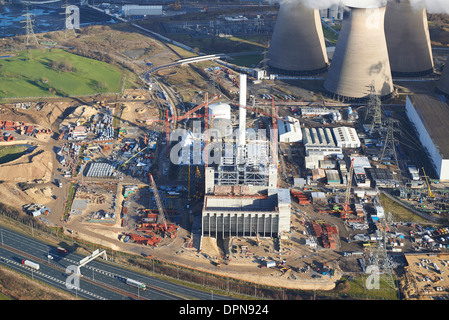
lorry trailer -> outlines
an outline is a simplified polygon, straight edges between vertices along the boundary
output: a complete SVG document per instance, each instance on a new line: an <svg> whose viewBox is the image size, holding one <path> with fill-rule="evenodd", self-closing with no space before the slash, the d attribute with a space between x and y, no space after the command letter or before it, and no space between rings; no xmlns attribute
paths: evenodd
<svg viewBox="0 0 449 320"><path fill-rule="evenodd" d="M36 270L39 270L40 267L39 264L36 263L29 260L24 259L23 261L22 259L22 265L23 265L27 266Z"/></svg>
<svg viewBox="0 0 449 320"><path fill-rule="evenodd" d="M57 251L60 253L65 254L67 253L67 250L66 249L61 247L57 247Z"/></svg>
<svg viewBox="0 0 449 320"><path fill-rule="evenodd" d="M126 280L126 284L128 284L128 285L136 287L143 290L146 290L146 285L144 283L128 278Z"/></svg>

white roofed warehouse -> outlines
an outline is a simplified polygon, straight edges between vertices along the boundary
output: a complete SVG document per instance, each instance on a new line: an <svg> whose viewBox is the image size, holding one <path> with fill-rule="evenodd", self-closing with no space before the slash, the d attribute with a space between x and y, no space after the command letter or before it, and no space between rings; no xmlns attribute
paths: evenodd
<svg viewBox="0 0 449 320"><path fill-rule="evenodd" d="M355 129L351 127L339 127L337 128L333 128L333 132L337 146L343 148L358 148L362 145Z"/></svg>
<svg viewBox="0 0 449 320"><path fill-rule="evenodd" d="M282 119L286 120L287 121L279 120L278 121L279 142L302 142L302 132L299 120L288 116Z"/></svg>

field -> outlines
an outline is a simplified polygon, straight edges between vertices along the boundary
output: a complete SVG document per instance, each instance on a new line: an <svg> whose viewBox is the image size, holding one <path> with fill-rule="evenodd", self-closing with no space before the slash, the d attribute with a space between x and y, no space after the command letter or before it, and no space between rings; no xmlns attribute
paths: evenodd
<svg viewBox="0 0 449 320"><path fill-rule="evenodd" d="M384 208L385 212L391 212L396 222L397 221L409 221L417 223L424 223L427 221L426 220L415 214L406 208L400 205L389 199L385 196L381 194L380 199Z"/></svg>
<svg viewBox="0 0 449 320"><path fill-rule="evenodd" d="M67 96L86 95L104 92L119 92L121 87L121 79L122 73L116 68L111 66L106 63L86 58L71 54L59 49L48 50L44 49L43 50L19 51L17 56L0 59L0 98L27 97L54 96Z"/></svg>
<svg viewBox="0 0 449 320"><path fill-rule="evenodd" d="M28 149L28 147L23 145L18 145L14 146L1 146L0 149L0 164L15 160L16 159L23 155Z"/></svg>

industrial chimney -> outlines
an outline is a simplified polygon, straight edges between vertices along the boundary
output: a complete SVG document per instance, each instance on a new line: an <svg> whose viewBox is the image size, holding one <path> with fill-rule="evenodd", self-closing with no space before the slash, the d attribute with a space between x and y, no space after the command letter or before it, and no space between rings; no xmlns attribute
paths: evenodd
<svg viewBox="0 0 449 320"><path fill-rule="evenodd" d="M392 74L395 76L422 76L434 73L434 65L426 10L425 7L417 8L413 8L409 0L390 0L387 6L385 17L385 30Z"/></svg>
<svg viewBox="0 0 449 320"><path fill-rule="evenodd" d="M239 84L239 136L238 143L240 147L244 147L246 140L246 116L247 112L246 108L247 104L246 105L247 97L247 75L242 73L241 75L240 73Z"/></svg>
<svg viewBox="0 0 449 320"><path fill-rule="evenodd" d="M333 58L324 85L325 89L337 98L344 100L364 99L368 97L372 84L376 93L382 97L392 94L394 90L385 35L384 28L384 22L386 6L375 0L346 0L345 4L347 8L344 15L342 26Z"/></svg>
<svg viewBox="0 0 449 320"><path fill-rule="evenodd" d="M273 72L292 75L316 74L321 73L327 70L329 64L319 10L306 7L299 1L282 1L280 7L267 56L268 60L267 64Z"/></svg>

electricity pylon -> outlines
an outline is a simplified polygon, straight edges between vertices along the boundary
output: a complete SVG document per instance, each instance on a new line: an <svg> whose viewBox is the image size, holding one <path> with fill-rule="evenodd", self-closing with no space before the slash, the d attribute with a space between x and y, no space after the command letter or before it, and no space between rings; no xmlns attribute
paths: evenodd
<svg viewBox="0 0 449 320"><path fill-rule="evenodd" d="M22 20L21 23L26 23L25 27L24 27L26 30L26 45L29 46L32 39L34 41L36 45L39 45L39 43L34 32L33 27L34 19L34 15L30 13L29 12L28 7L26 7L26 14L22 15L23 16L26 18L23 22Z"/></svg>

